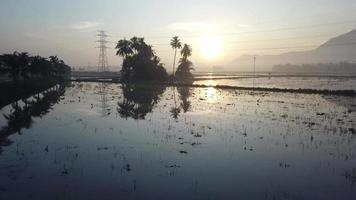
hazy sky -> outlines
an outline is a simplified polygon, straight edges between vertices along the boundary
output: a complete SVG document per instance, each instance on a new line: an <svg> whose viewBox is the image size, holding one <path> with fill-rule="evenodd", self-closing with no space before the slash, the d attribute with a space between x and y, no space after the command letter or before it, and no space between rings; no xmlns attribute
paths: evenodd
<svg viewBox="0 0 356 200"><path fill-rule="evenodd" d="M158 0L42 0L0 0L0 53L6 53L18 50L46 56L51 55L57 55L70 65L95 66L97 62L98 52L95 42L96 30L101 29L108 31L111 48L108 52L110 65L116 66L116 71L121 63L121 58L114 56L114 43L123 37L142 36L146 38L147 42L153 44L157 53L165 64L167 69L171 69L173 51L169 45L170 38L175 35L181 36L182 41L191 44L193 51L193 60L198 69L208 66L223 65L244 54L278 54L283 52L310 49L314 48L328 39L356 28L356 0L350 0L223 0L182 0L178 1ZM201 43L210 41L214 45L209 49L217 49L217 41L220 50L216 50L216 57L210 59L204 49L210 47Z"/></svg>

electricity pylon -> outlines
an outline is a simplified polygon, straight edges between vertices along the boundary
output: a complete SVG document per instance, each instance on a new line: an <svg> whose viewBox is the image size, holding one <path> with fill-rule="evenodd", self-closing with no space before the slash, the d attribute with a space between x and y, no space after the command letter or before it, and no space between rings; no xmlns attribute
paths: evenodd
<svg viewBox="0 0 356 200"><path fill-rule="evenodd" d="M97 36L100 39L95 42L99 43L99 46L97 47L99 50L98 67L98 71L101 72L108 72L109 70L108 60L106 50L107 49L109 48L105 45L109 42L106 39L109 37L104 30L99 30Z"/></svg>

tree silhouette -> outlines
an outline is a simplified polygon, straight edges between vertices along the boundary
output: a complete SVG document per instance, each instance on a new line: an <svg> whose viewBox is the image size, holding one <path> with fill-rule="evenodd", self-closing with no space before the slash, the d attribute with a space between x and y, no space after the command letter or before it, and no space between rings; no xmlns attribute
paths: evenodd
<svg viewBox="0 0 356 200"><path fill-rule="evenodd" d="M122 40L120 40L117 44L115 48L116 49L117 49L116 55L119 55L123 57L124 59L129 55L133 54L132 43L131 41L124 39Z"/></svg>
<svg viewBox="0 0 356 200"><path fill-rule="evenodd" d="M187 44L184 44L184 45L181 51L181 55L182 55L184 59L186 59L192 55L192 51L191 47Z"/></svg>
<svg viewBox="0 0 356 200"><path fill-rule="evenodd" d="M193 65L193 63L187 58L190 57L192 54L192 50L190 46L186 44L184 44L184 46L181 51L182 58L180 59L176 74L177 79L181 81L187 81L191 79L192 79L193 75L192 76L191 70L194 70Z"/></svg>
<svg viewBox="0 0 356 200"><path fill-rule="evenodd" d="M176 57L177 55L177 50L181 48L181 43L178 36L174 36L172 39L170 44L171 46L175 51L173 65L173 76L175 72Z"/></svg>
<svg viewBox="0 0 356 200"><path fill-rule="evenodd" d="M152 46L145 43L144 38L132 37L129 42L125 39L118 42L117 49L118 49L117 54L123 57L123 61L121 73L123 82L144 81L148 80L151 81L165 81L168 75L159 58L156 56Z"/></svg>
<svg viewBox="0 0 356 200"><path fill-rule="evenodd" d="M21 66L19 60L19 53L15 51L13 54L4 54L2 58L5 66L5 72L9 73L13 80L13 81L17 81L20 75L21 69L22 71Z"/></svg>
<svg viewBox="0 0 356 200"><path fill-rule="evenodd" d="M38 56L36 56L32 58L32 63L30 67L30 73L35 76L39 76L43 77L49 74L47 72L50 66L45 58Z"/></svg>
<svg viewBox="0 0 356 200"><path fill-rule="evenodd" d="M20 75L25 78L28 78L29 67L30 59L29 54L26 52L22 52L17 55L18 64L19 64L21 70Z"/></svg>
<svg viewBox="0 0 356 200"><path fill-rule="evenodd" d="M5 54L0 57L0 63L1 67L0 74L8 74L12 77L13 81L17 82L21 76L23 79L27 79L31 77L42 77L42 78L50 76L55 77L63 77L70 73L71 69L61 60L56 56L50 56L49 60L40 56L36 56L32 57L26 52L19 53L15 51L13 54Z"/></svg>

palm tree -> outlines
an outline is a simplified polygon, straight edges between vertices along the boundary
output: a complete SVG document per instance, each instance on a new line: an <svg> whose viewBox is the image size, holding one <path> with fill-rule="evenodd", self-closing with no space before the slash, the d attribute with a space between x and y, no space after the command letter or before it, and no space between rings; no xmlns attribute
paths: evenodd
<svg viewBox="0 0 356 200"><path fill-rule="evenodd" d="M188 57L192 55L192 51L191 47L187 44L184 44L184 45L181 51L181 56L182 54L183 58L187 59Z"/></svg>
<svg viewBox="0 0 356 200"><path fill-rule="evenodd" d="M40 76L42 71L43 71L43 67L42 62L43 64L43 58L39 56L34 56L30 59L32 60L30 67L29 72L32 76L38 76L36 77Z"/></svg>
<svg viewBox="0 0 356 200"><path fill-rule="evenodd" d="M194 70L193 65L193 63L187 58L192 55L192 51L191 47L187 44L184 44L184 46L181 51L182 58L180 59L176 74L177 78L181 80L186 80L191 79L193 75L191 75L193 74L189 71Z"/></svg>
<svg viewBox="0 0 356 200"><path fill-rule="evenodd" d="M50 56L49 58L51 62L55 64L59 63L59 58L56 56Z"/></svg>
<svg viewBox="0 0 356 200"><path fill-rule="evenodd" d="M13 81L17 82L18 80L18 78L21 72L21 66L19 60L19 54L16 50L13 54L4 54L3 57L3 62L6 67L6 71L9 73L13 80Z"/></svg>
<svg viewBox="0 0 356 200"><path fill-rule="evenodd" d="M176 74L179 79L188 79L192 78L193 75L192 75L191 71L194 70L193 65L193 63L187 59L183 58L181 58L179 62L179 63Z"/></svg>
<svg viewBox="0 0 356 200"><path fill-rule="evenodd" d="M61 60L56 56L50 56L49 59L39 56L31 56L26 52L19 53L15 51L13 54L5 54L0 56L0 73L8 73L12 77L15 82L19 79L20 76L25 79L27 79L31 77L36 76L42 75L43 77L48 76L56 76L69 74L71 70L69 66L65 64L63 60Z"/></svg>
<svg viewBox="0 0 356 200"><path fill-rule="evenodd" d="M26 52L23 52L18 54L18 60L21 70L21 72L20 73L23 78L28 78L29 66L30 61L29 56L30 55Z"/></svg>
<svg viewBox="0 0 356 200"><path fill-rule="evenodd" d="M132 42L128 40L124 39L122 40L120 40L117 44L115 48L116 49L117 49L116 55L120 55L121 56L125 59L127 56L132 54L133 52L132 46Z"/></svg>
<svg viewBox="0 0 356 200"><path fill-rule="evenodd" d="M178 36L174 36L176 37L173 37L170 44L171 46L175 51L173 66L173 77L175 73L175 67L176 59L177 49L180 49L181 47L181 43Z"/></svg>
<svg viewBox="0 0 356 200"><path fill-rule="evenodd" d="M57 74L59 70L58 71L59 65L59 58L56 56L50 56L49 59L51 63L51 66L52 70L51 68L52 73L56 75Z"/></svg>
<svg viewBox="0 0 356 200"><path fill-rule="evenodd" d="M135 36L134 37L130 39L131 43L131 48L139 53L140 51L141 49L142 51L143 46L147 45L146 44L144 40L144 38L140 38Z"/></svg>

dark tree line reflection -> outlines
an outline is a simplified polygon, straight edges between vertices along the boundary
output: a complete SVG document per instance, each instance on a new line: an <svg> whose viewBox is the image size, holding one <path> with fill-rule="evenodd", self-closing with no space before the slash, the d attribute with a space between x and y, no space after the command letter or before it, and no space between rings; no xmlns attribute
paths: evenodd
<svg viewBox="0 0 356 200"><path fill-rule="evenodd" d="M190 103L189 98L191 94L191 88L187 87L174 87L173 90L174 108L173 106L170 110L171 115L174 119L178 119L181 112L183 110L184 114L185 113L189 111L191 106L191 101ZM177 97L176 91L178 91L180 102L179 106L177 106Z"/></svg>
<svg viewBox="0 0 356 200"><path fill-rule="evenodd" d="M122 87L123 98L118 104L117 111L121 117L126 119L131 118L138 120L144 119L148 113L152 112L154 107L159 101L162 95L166 90L166 86L163 85L149 86L130 84L124 84ZM177 105L176 98L177 95L175 89L173 90L174 106L170 111L173 118L178 119L179 115L182 109L184 113L189 111L191 104L188 99L190 95L190 88L186 87L181 87L177 89L181 102L179 106Z"/></svg>
<svg viewBox="0 0 356 200"><path fill-rule="evenodd" d="M180 107L177 106L176 90L176 89L174 86L172 89L173 95L174 105L170 110L171 115L174 119L178 119L179 115L181 111Z"/></svg>
<svg viewBox="0 0 356 200"><path fill-rule="evenodd" d="M62 97L65 93L65 84L58 84L56 86L39 93L33 95L29 98L24 98L15 102L10 105L11 108L9 114L3 114L5 121L5 126L0 128L0 146L8 146L13 143L7 138L15 133L22 134L22 129L29 129L34 122L33 118L41 118L50 112L55 104L59 103ZM147 86L138 84L124 84L122 87L123 98L118 104L117 111L121 117L126 119L131 118L137 120L142 120L146 118L147 114L153 112L155 105L159 102L162 95L166 90L166 85ZM185 113L189 111L192 103L188 100L191 94L191 89L188 87L179 87L173 89L174 104L170 111L171 115L174 119L178 119L181 112Z"/></svg>
<svg viewBox="0 0 356 200"><path fill-rule="evenodd" d="M166 87L162 85L160 85L149 87L141 85L131 84L122 84L123 100L118 103L118 107L117 110L122 118L145 119L146 115L151 112L152 112L153 108L158 102Z"/></svg>
<svg viewBox="0 0 356 200"><path fill-rule="evenodd" d="M178 87L177 89L180 96L179 96L181 101L180 105L183 110L184 113L188 112L189 110L190 112L191 105L191 101L190 103L189 98L191 95L191 88L189 87Z"/></svg>
<svg viewBox="0 0 356 200"><path fill-rule="evenodd" d="M34 94L32 97L14 102L11 105L10 114L2 114L6 121L6 125L0 128L0 146L7 146L13 144L8 138L10 135L18 133L18 134L22 134L22 129L30 129L33 123L33 118L40 118L46 115L52 110L54 105L58 103L65 92L65 84L59 84L51 88L40 93Z"/></svg>

